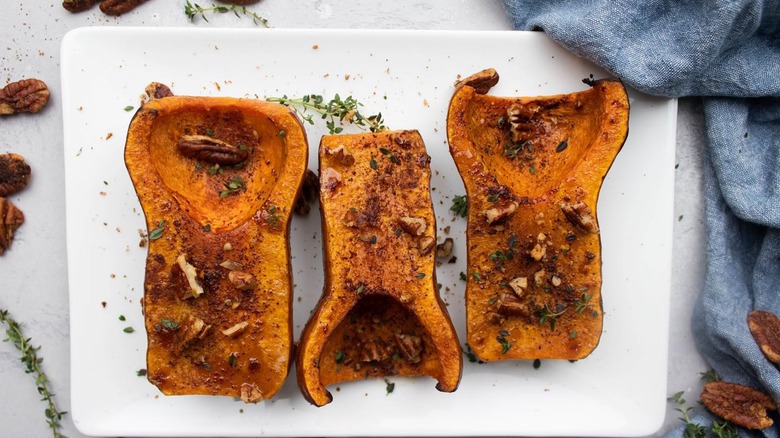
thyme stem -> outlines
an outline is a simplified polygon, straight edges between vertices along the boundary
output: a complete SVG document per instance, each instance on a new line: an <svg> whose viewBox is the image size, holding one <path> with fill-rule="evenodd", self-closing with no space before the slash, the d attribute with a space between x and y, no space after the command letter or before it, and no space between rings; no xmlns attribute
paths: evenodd
<svg viewBox="0 0 780 438"><path fill-rule="evenodd" d="M38 392L43 397L41 401L46 401L48 406L45 410L45 417L54 438L65 438L59 431L61 418L66 412L60 412L57 408L53 398L54 396L49 389L47 376L42 370L40 365L44 359L37 354L40 347L34 347L31 342L31 338L25 338L21 329L21 325L9 316L7 310L0 309L0 321L7 327L6 332L8 337L3 342L11 341L16 348L21 354L21 362L25 364L26 368L25 373L30 374L34 373Z"/></svg>
<svg viewBox="0 0 780 438"><path fill-rule="evenodd" d="M192 3L188 0L185 1L184 12L193 23L198 15L205 21L208 22L206 15L206 13L222 13L233 12L239 19L242 15L252 17L253 21L255 25L261 25L268 28L267 19L249 10L245 6L233 5L216 5L214 4L210 7L202 7L196 3Z"/></svg>
<svg viewBox="0 0 780 438"><path fill-rule="evenodd" d="M359 101L351 96L343 99L337 94L326 103L322 95L309 94L299 98L290 98L285 95L281 97L267 97L267 101L281 104L290 108L305 121L313 125L313 118L316 113L326 120L326 125L329 130L330 134L338 134L344 131L342 127L336 126L336 122L350 124L371 132L379 132L387 129L380 113L366 117L360 113L359 108L363 106Z"/></svg>

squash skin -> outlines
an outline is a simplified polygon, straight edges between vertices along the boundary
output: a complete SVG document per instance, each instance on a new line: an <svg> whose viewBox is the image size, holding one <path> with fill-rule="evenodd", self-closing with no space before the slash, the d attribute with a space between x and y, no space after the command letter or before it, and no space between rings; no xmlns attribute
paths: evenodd
<svg viewBox="0 0 780 438"><path fill-rule="evenodd" d="M453 95L448 111L447 128L450 151L465 185L469 203L467 232L468 250L468 280L466 294L467 342L478 357L486 361L509 359L583 359L598 346L603 324L601 257L601 244L596 211L599 192L604 178L627 137L629 105L624 86L617 80L585 81L593 88L572 94L540 97L497 97L480 94L468 84L462 84ZM568 219L563 210L585 204L590 233L575 219ZM507 115L515 107L518 138L512 138L514 129Z"/></svg>
<svg viewBox="0 0 780 438"><path fill-rule="evenodd" d="M324 136L320 145L320 199L325 270L325 283L323 293L301 336L296 358L298 384L305 398L318 407L333 401L325 386L335 383L389 375L408 376L426 375L435 378L440 391L451 392L457 389L462 371L462 353L457 335L436 289L435 264L436 223L430 193L430 160L418 131L398 131L369 134ZM422 344L419 363L413 363L400 350L395 338L396 334L417 336ZM398 221L400 217L423 218L425 222L424 232L418 236L414 228L404 231ZM335 151L342 146L352 158L346 160ZM419 248L422 239L434 244L428 251ZM333 170L340 174L341 182L333 185ZM376 354L371 349L376 346L383 351Z"/></svg>
<svg viewBox="0 0 780 438"><path fill-rule="evenodd" d="M281 388L292 362L292 280L289 243L289 226L293 203L298 193L308 160L306 133L297 117L284 106L250 99L190 97L172 96L148 101L136 113L129 127L125 152L125 162L145 215L148 234L164 221L163 233L156 239L149 238L143 303L148 340L147 359L148 379L166 395L206 394L240 397L248 403L270 398ZM233 145L245 145L250 155L239 170L226 165L222 172L210 172L211 165L183 156L175 147L182 134L210 135ZM229 279L231 271L219 265L227 260L239 263L242 271L253 276L257 284L252 290L239 290ZM194 299L177 259L181 254L196 270L204 293ZM236 176L243 178L246 190L220 197L225 182ZM221 332L244 322L249 325L232 337ZM198 330L198 319L211 328Z"/></svg>

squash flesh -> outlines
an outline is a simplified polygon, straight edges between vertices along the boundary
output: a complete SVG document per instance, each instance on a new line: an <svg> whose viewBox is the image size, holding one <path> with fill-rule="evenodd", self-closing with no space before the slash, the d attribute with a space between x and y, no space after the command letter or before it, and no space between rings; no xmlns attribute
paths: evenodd
<svg viewBox="0 0 780 438"><path fill-rule="evenodd" d="M298 349L296 363L299 386L307 400L318 406L329 403L333 397L324 387L334 383L390 375L428 375L438 380L437 389L450 392L457 388L462 368L461 352L455 331L435 288L434 250L420 251L420 241L430 238L435 244L436 224L430 194L430 176L429 159L422 140L416 130L356 135L324 136L320 146L320 204L324 234L325 285L321 299L304 329ZM397 335L413 343L419 341L419 362L404 357ZM420 235L403 229L398 221L403 217L425 220L424 230ZM351 158L347 160L335 152L343 147ZM333 184L336 173L340 178L338 184Z"/></svg>
<svg viewBox="0 0 780 438"><path fill-rule="evenodd" d="M456 90L449 107L447 126L450 150L466 187L469 203L467 232L468 250L468 281L466 293L467 339L471 348L482 360L523 359L583 359L595 349L601 336L603 313L601 294L601 244L597 226L596 206L603 179L626 138L628 123L628 102L625 90L618 81L593 81L591 90L565 95L523 98L496 97L478 93L467 84ZM590 232L562 211L582 208L580 220L587 220ZM510 121L512 112L517 115L515 127ZM492 223L487 218L496 216L500 218Z"/></svg>
<svg viewBox="0 0 780 438"><path fill-rule="evenodd" d="M166 395L202 394L234 396L252 402L272 397L282 386L292 361L291 297L292 285L288 236L290 215L307 163L307 137L298 119L284 106L245 99L219 98L167 97L146 102L131 121L125 152L126 164L146 217L147 232L160 235L149 239L143 300L147 337L147 378ZM177 140L186 134L209 135L233 145L244 145L250 156L241 166L226 166L221 169L182 155L176 148ZM252 277L256 287L239 289L231 278L235 270ZM244 187L223 195L228 181L240 176ZM203 287L204 293L194 298L191 288L191 279ZM188 280L181 266L190 266L196 276Z"/></svg>

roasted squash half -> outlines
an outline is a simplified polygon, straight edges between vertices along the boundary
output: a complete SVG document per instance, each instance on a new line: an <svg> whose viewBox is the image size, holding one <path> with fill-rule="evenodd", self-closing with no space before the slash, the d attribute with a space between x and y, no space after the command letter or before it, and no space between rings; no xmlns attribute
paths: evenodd
<svg viewBox="0 0 780 438"><path fill-rule="evenodd" d="M437 390L451 392L457 388L461 374L462 354L456 333L438 293L435 272L436 222L430 194L430 160L421 137L415 130L354 135L324 136L320 145L320 204L324 238L325 282L323 295L305 327L297 350L296 365L299 386L307 400L319 407L333 399L325 387L335 383L384 376L431 376L438 381Z"/></svg>
<svg viewBox="0 0 780 438"><path fill-rule="evenodd" d="M628 128L629 104L624 86L617 80L584 81L592 88L571 94L539 97L496 97L485 94L499 80L496 71L486 70L459 82L448 110L447 129L450 151L465 185L469 203L467 233L468 251L468 282L466 290L467 342L479 358L488 361L507 359L581 359L591 353L598 344L602 332L601 267L601 244L596 208L602 181L626 139Z"/></svg>
<svg viewBox="0 0 780 438"><path fill-rule="evenodd" d="M201 394L240 397L248 403L270 398L282 387L292 361L291 272L288 229L293 204L307 166L307 138L300 122L285 106L249 99L168 96L146 102L136 113L130 125L125 150L125 162L147 220L148 244L143 303L148 340L147 359L148 379L166 395Z"/></svg>

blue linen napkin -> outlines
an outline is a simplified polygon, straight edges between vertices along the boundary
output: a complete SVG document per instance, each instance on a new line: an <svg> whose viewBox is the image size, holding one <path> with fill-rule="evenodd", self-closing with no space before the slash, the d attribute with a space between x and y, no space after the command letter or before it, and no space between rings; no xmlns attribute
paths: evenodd
<svg viewBox="0 0 780 438"><path fill-rule="evenodd" d="M576 55L589 59L611 72L632 87L645 93L670 97L701 96L705 115L706 136L705 191L705 214L707 233L705 284L695 307L692 322L694 334L700 353L724 380L762 389L780 403L780 371L761 352L747 329L746 317L751 310L765 310L780 315L780 0L711 0L707 1L629 0L547 0L502 0L516 30L542 30ZM752 436L779 437L776 428L752 433ZM698 408L702 414L694 420L706 426L713 418ZM670 436L682 436L683 430L677 429Z"/></svg>

